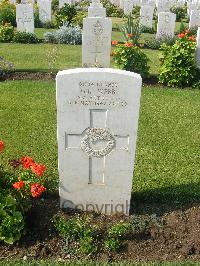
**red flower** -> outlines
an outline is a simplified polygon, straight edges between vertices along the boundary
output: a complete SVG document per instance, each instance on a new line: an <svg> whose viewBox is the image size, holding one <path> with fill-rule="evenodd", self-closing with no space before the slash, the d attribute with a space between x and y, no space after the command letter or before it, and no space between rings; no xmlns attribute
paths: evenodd
<svg viewBox="0 0 200 266"><path fill-rule="evenodd" d="M134 45L130 42L127 42L123 45L127 47L132 47Z"/></svg>
<svg viewBox="0 0 200 266"><path fill-rule="evenodd" d="M33 163L34 165L34 160L30 157L22 157L20 160L20 161L22 164L24 169L29 169L30 168Z"/></svg>
<svg viewBox="0 0 200 266"><path fill-rule="evenodd" d="M19 182L15 182L13 185L13 187L17 190L19 190L24 187L25 184L24 181L17 181Z"/></svg>
<svg viewBox="0 0 200 266"><path fill-rule="evenodd" d="M33 173L34 173L38 176L42 176L46 169L46 166L41 164L37 164L35 163L31 165L31 169Z"/></svg>
<svg viewBox="0 0 200 266"><path fill-rule="evenodd" d="M196 40L195 36L190 36L188 39L194 42L196 41Z"/></svg>
<svg viewBox="0 0 200 266"><path fill-rule="evenodd" d="M4 150L5 146L4 142L1 140L0 141L0 152L2 152Z"/></svg>
<svg viewBox="0 0 200 266"><path fill-rule="evenodd" d="M40 185L39 183L35 183L31 185L31 193L33 197L40 197L41 195L46 189L43 185Z"/></svg>
<svg viewBox="0 0 200 266"><path fill-rule="evenodd" d="M181 39L185 37L185 34L184 33L180 33L179 35L178 33L178 37Z"/></svg>
<svg viewBox="0 0 200 266"><path fill-rule="evenodd" d="M134 37L133 36L133 34L129 33L131 34L127 34L128 38Z"/></svg>
<svg viewBox="0 0 200 266"><path fill-rule="evenodd" d="M112 41L112 45L117 45L118 43L118 41L114 40Z"/></svg>

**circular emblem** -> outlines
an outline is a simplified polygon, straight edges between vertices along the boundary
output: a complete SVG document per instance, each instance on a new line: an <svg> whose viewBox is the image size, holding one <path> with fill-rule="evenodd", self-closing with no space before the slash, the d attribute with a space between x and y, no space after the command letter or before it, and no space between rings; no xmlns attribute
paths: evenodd
<svg viewBox="0 0 200 266"><path fill-rule="evenodd" d="M97 20L97 21L93 26L93 31L95 35L101 35L103 33L104 29L100 22Z"/></svg>
<svg viewBox="0 0 200 266"><path fill-rule="evenodd" d="M107 155L112 151L115 146L116 142L114 137L109 130L110 129L96 128L88 128L85 133L87 133L86 134L81 141L81 146L82 150L88 154L88 156L93 157L102 157ZM92 144L94 144L99 141L104 141L108 144L103 149L95 150L92 146Z"/></svg>

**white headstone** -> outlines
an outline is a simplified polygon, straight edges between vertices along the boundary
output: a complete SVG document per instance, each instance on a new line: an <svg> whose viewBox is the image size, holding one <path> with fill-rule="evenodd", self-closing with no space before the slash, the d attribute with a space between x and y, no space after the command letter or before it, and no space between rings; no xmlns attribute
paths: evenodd
<svg viewBox="0 0 200 266"><path fill-rule="evenodd" d="M169 12L170 10L170 2L167 0L162 1L164 0L157 0L156 3L157 10L157 14L159 14L161 12Z"/></svg>
<svg viewBox="0 0 200 266"><path fill-rule="evenodd" d="M174 37L175 25L176 19L176 15L174 13L166 12L162 12L158 14L158 18L157 31L156 38L162 38L167 36L170 37Z"/></svg>
<svg viewBox="0 0 200 266"><path fill-rule="evenodd" d="M198 27L200 27L200 10L192 10L190 14L190 17L189 28Z"/></svg>
<svg viewBox="0 0 200 266"><path fill-rule="evenodd" d="M67 70L59 72L57 76L57 124L58 152L60 187L60 202L61 208L76 208L84 210L92 210L103 213L115 213L122 212L128 214L132 187L132 182L136 144L139 111L142 79L139 75L132 72L128 72L120 70L108 69L89 68L87 69L79 69Z"/></svg>
<svg viewBox="0 0 200 266"><path fill-rule="evenodd" d="M190 15L192 10L197 10L197 8L196 3L190 2L188 2L187 5L187 13L189 17Z"/></svg>
<svg viewBox="0 0 200 266"><path fill-rule="evenodd" d="M20 4L16 5L16 14L17 30L20 31L32 33L34 33L34 16L33 5L31 4Z"/></svg>
<svg viewBox="0 0 200 266"><path fill-rule="evenodd" d="M133 0L124 0L123 6L124 8L124 14L127 15L131 14L133 9Z"/></svg>
<svg viewBox="0 0 200 266"><path fill-rule="evenodd" d="M93 1L90 5L88 9L88 17L104 17L105 19L106 15L106 10L100 2L101 1L95 0L93 0Z"/></svg>
<svg viewBox="0 0 200 266"><path fill-rule="evenodd" d="M110 65L110 58L111 44L112 22L110 18L97 18L91 17L89 18L84 18L83 20L83 24L82 47L82 65L85 67L92 67L96 66L101 67L109 67Z"/></svg>
<svg viewBox="0 0 200 266"><path fill-rule="evenodd" d="M198 27L197 36L197 42L196 53L196 57L197 67L200 68L200 27Z"/></svg>
<svg viewBox="0 0 200 266"><path fill-rule="evenodd" d="M50 21L51 21L51 0L40 0L39 3L39 19L44 23Z"/></svg>
<svg viewBox="0 0 200 266"><path fill-rule="evenodd" d="M154 7L153 6L145 5L146 6L141 6L140 13L140 25L143 26L150 28L152 28L153 20Z"/></svg>

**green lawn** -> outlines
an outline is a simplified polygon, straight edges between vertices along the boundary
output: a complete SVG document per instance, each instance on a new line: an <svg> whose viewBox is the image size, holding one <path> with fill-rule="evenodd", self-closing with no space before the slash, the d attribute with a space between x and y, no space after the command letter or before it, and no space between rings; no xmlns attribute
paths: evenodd
<svg viewBox="0 0 200 266"><path fill-rule="evenodd" d="M73 68L77 67L81 67L81 46L77 45L76 46L72 45L64 45L42 44L24 44L4 43L0 43L0 50L1 55L5 57L9 61L13 63L16 70L19 71L49 71L48 60L48 54L52 52L54 47L56 47L57 52L56 52L58 56L55 63L54 68L59 70ZM156 50L144 49L144 51L148 56L150 60L149 65L150 63L150 74L158 74L159 68L159 62L158 55L159 51ZM112 68L114 65L112 62Z"/></svg>
<svg viewBox="0 0 200 266"><path fill-rule="evenodd" d="M200 90L165 89L157 87L144 87L142 91L141 108L139 126L135 173L133 181L133 189L135 197L139 199L155 200L186 200L193 199L198 200L200 197L200 156L199 152L200 144ZM0 135L0 139L4 140L6 144L6 148L2 159L5 163L8 159L12 159L27 155L33 156L36 161L47 165L49 178L51 186L57 191L58 187L56 131L56 117L55 86L55 82L35 81L9 81L1 83L0 89L1 100L0 105L0 122L1 126Z"/></svg>

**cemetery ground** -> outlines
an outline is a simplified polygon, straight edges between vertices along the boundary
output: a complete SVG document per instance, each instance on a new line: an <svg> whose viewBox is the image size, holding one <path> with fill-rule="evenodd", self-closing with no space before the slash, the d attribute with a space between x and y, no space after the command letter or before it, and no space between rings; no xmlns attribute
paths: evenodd
<svg viewBox="0 0 200 266"><path fill-rule="evenodd" d="M150 81L143 85L141 103L136 158L133 181L133 191L131 205L131 216L127 217L121 215L109 216L91 213L86 214L71 212L62 212L59 206L57 160L56 123L55 82L49 72L48 60L46 54L56 45L42 44L4 44L0 43L1 55L14 64L16 71L11 79L0 83L0 114L1 138L6 142L6 147L1 157L5 166L10 159L15 159L27 155L31 156L36 160L44 163L47 167L46 182L47 191L41 199L35 200L27 218L27 231L23 238L12 245L0 243L0 259L7 259L12 260L5 265L19 265L14 260L24 259L23 265L31 265L31 260L53 260L60 261L58 265L65 261L70 262L78 259L81 266L86 259L86 265L90 265L87 260L98 261L104 263L126 261L183 261L183 265L190 265L189 261L198 261L200 257L200 219L199 215L200 207L200 180L199 139L200 125L199 121L200 97L200 90L188 88L184 89L168 88L155 84ZM72 242L69 246L64 237L56 230L54 221L56 216L69 220L74 217L81 220L87 217L92 225L98 226L98 235L96 245L97 250L88 255L83 254ZM58 45L58 59L53 69L61 69L81 67L81 46ZM121 245L119 250L106 250L104 243L107 232L112 225L120 224L122 220L125 224L131 224L135 231L126 233L120 238ZM150 73L154 76L158 74L159 66L158 50L143 49L150 58ZM114 39L120 38L118 32L114 32ZM39 265L52 265L41 261ZM83 225L81 231L87 230ZM86 248L90 245L88 240ZM37 34L42 34L40 29Z"/></svg>

